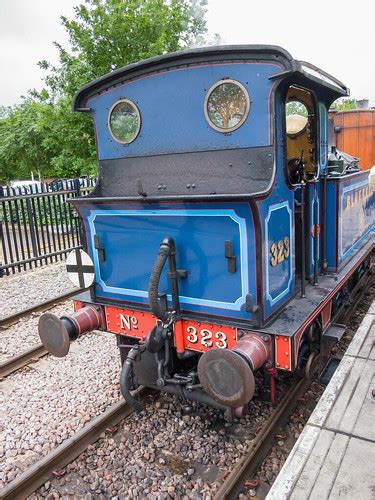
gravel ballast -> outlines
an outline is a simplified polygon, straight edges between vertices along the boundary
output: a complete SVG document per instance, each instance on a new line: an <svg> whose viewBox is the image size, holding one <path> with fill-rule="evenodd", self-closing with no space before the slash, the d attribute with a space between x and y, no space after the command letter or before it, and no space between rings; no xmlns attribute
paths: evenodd
<svg viewBox="0 0 375 500"><path fill-rule="evenodd" d="M101 332L95 332L83 336L71 345L71 351L65 358L59 359L48 356L6 378L0 384L0 487L13 479L28 466L45 455L57 445L76 433L82 426L119 399L119 380L120 361L115 337Z"/></svg>
<svg viewBox="0 0 375 500"><path fill-rule="evenodd" d="M75 289L68 277L64 261L59 263L39 268L11 276L5 276L0 279L0 319L46 301Z"/></svg>
<svg viewBox="0 0 375 500"><path fill-rule="evenodd" d="M259 428L271 413L272 404L255 399L251 402L249 416L232 426L226 426L223 412L198 404L192 404L193 414L185 415L177 397L163 395L157 399L150 400L141 414L133 414L114 429L109 429L77 459L44 484L31 498L111 498L115 500L134 498L167 499L172 498L210 500L238 459L243 456ZM29 466L76 432L91 419L120 399L119 384L120 363L115 336L97 331L83 336L71 345L71 351L66 358L58 359L48 356L12 375L0 383L0 487L9 482ZM250 481L240 498L259 497L269 489L320 396L323 388L318 382L313 384L296 409L253 481ZM23 339L22 348L27 346L24 342L38 343L36 326L39 314L29 318L26 325L21 321L2 333L9 334L9 343L14 338ZM9 357L16 352L17 343L4 347L5 342L1 346L2 356ZM63 304L52 310L58 314L68 310ZM354 333L356 323L360 319L357 314L352 329ZM357 310L365 310L361 304Z"/></svg>
<svg viewBox="0 0 375 500"><path fill-rule="evenodd" d="M38 321L42 313L33 313L23 318L16 323L0 331L0 364L14 356L19 355L20 353L40 344L40 339L38 333ZM69 313L73 312L73 308L72 301L67 301L49 310L58 316L60 316L64 313Z"/></svg>

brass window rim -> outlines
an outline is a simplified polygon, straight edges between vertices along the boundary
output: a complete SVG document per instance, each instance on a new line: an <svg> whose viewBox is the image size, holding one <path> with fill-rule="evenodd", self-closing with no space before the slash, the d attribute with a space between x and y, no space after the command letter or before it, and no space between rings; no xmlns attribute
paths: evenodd
<svg viewBox="0 0 375 500"><path fill-rule="evenodd" d="M139 110L136 104L132 101L128 99L119 99L112 105L109 111L108 116L108 127L110 134L115 141L121 144L126 145L132 143L138 136L140 131L141 125L141 115ZM118 105L123 103L128 104L135 110L137 117L138 122L136 130L132 137L130 141L124 141L117 138L112 131L111 122L110 122L113 111Z"/></svg>
<svg viewBox="0 0 375 500"><path fill-rule="evenodd" d="M236 80L232 79L224 79L218 81L210 87L206 95L204 102L204 114L207 121L211 128L221 133L227 133L232 132L236 130L242 126L246 120L249 114L250 110L250 99L249 94L245 86L240 82ZM221 128L215 125L209 116L208 111L208 102L211 95L216 88L227 83L231 83L239 87L242 91L245 97L246 103L246 111L241 119L238 124L232 127L228 128Z"/></svg>

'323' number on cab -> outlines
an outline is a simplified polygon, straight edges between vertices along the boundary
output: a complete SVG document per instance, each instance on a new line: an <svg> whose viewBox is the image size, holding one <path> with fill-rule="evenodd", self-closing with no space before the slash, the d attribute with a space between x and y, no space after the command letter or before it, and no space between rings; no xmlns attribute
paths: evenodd
<svg viewBox="0 0 375 500"><path fill-rule="evenodd" d="M224 349L228 348L227 337L224 332L213 332L207 329L201 329L199 332L194 326L190 326L186 329L188 334L187 339L189 343L194 344L198 343L207 348L211 347L215 347Z"/></svg>
<svg viewBox="0 0 375 500"><path fill-rule="evenodd" d="M270 250L271 256L270 261L272 266L279 264L288 258L290 254L290 242L288 237L285 237L276 243L272 243Z"/></svg>

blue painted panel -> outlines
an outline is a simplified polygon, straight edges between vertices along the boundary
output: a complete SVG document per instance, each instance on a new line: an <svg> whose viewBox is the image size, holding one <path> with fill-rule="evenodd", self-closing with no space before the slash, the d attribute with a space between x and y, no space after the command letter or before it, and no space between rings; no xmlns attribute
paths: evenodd
<svg viewBox="0 0 375 500"><path fill-rule="evenodd" d="M248 204L244 203L216 204L165 204L154 207L147 205L82 205L81 210L82 214L87 221L86 227L89 251L94 261L96 272L96 292L98 297L123 300L147 304L149 278L161 241L167 236L172 236L176 242L177 252L177 268L188 270L188 277L180 281L180 300L182 310L232 317L250 319L251 315L245 311L246 294L251 293L256 298L254 232L252 217ZM237 269L235 273L228 273L228 262L224 255L225 240L231 240L233 253L237 258ZM94 249L93 238L96 233L105 249L106 262L99 262L97 253ZM159 288L160 292L170 293L169 280L164 272Z"/></svg>
<svg viewBox="0 0 375 500"><path fill-rule="evenodd" d="M338 240L339 263L341 263L350 256L362 244L370 237L375 227L375 192L369 189L367 172L363 172L353 176L350 179L341 181L339 191L339 236Z"/></svg>
<svg viewBox="0 0 375 500"><path fill-rule="evenodd" d="M135 156L187 151L198 151L214 149L241 148L269 145L271 140L269 105L271 89L275 82L268 79L282 70L282 66L271 63L240 62L181 68L147 76L118 86L89 99L88 104L91 108L96 128L99 160ZM204 116L204 102L207 92L214 83L223 78L230 78L241 82L249 92L251 102L249 114L244 124L231 134L224 134L211 129ZM119 98L127 98L136 103L141 114L142 122L140 133L136 140L128 145L122 145L113 140L108 129L108 111Z"/></svg>
<svg viewBox="0 0 375 500"><path fill-rule="evenodd" d="M284 141L282 120L284 115L281 111L284 105L284 100L278 93L275 98L276 116L277 152L276 150L277 168L275 182L272 192L266 199L259 201L258 205L262 227L263 253L262 257L264 302L264 315L266 319L283 307L294 294L295 261L294 226L294 190L287 188L284 172L284 154L283 147ZM290 253L288 258L275 266L271 266L271 245L285 238L289 237L290 247Z"/></svg>
<svg viewBox="0 0 375 500"><path fill-rule="evenodd" d="M293 227L293 213L287 200L268 207L268 213L265 222L265 268L266 272L265 281L266 301L270 307L278 305L285 300L285 297L289 295L292 287L293 279L293 262L292 257L294 242L292 227ZM271 248L274 243L277 247L278 241L283 241L287 237L289 240L289 253L288 257L283 259L282 262L272 265L272 257Z"/></svg>
<svg viewBox="0 0 375 500"><path fill-rule="evenodd" d="M314 197L314 185L309 183L309 189L308 191L310 199L310 208L311 206L310 215L309 240L310 252L310 276L313 276L315 267L314 262L314 240L313 236L314 218L314 206L315 202ZM321 186L319 181L317 184L317 222L320 226L320 192ZM319 272L321 267L320 254L320 233L318 233L318 270Z"/></svg>
<svg viewBox="0 0 375 500"><path fill-rule="evenodd" d="M336 201L337 181L328 181L327 184L326 207L326 251L327 265L329 269L336 269L337 265L337 226L336 228L337 220L337 206Z"/></svg>

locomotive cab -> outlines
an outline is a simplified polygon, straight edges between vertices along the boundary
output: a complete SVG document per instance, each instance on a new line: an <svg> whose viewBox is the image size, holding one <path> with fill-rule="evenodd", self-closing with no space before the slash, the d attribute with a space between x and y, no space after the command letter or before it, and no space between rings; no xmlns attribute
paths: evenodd
<svg viewBox="0 0 375 500"><path fill-rule="evenodd" d="M273 381L278 374L295 372L301 366L300 345L308 356L317 337L310 333L326 297L305 290L323 272L339 272L347 256L335 261L336 241L330 241L328 208L332 201L328 181L327 109L333 100L349 92L342 83L313 66L294 60L286 50L271 46L233 46L201 49L165 55L121 68L83 87L74 98L73 109L93 117L100 175L96 188L87 196L73 201L82 221L85 238L85 252L78 250L72 257L76 271L83 277L89 268L93 272L89 290L76 298L76 314L59 318L48 315L42 316L39 327L41 338L49 350L58 356L67 354L70 341L96 327L117 334L123 365L121 376L122 395L137 409L141 408L130 392L140 384L179 395L185 400L197 400L227 410L232 415L242 416L256 389L254 373L259 370ZM352 249L370 245L372 200L368 196L363 231L353 236ZM298 302L300 295L310 296L306 307ZM276 397L271 383L271 398ZM302 310L308 315L307 325Z"/></svg>

